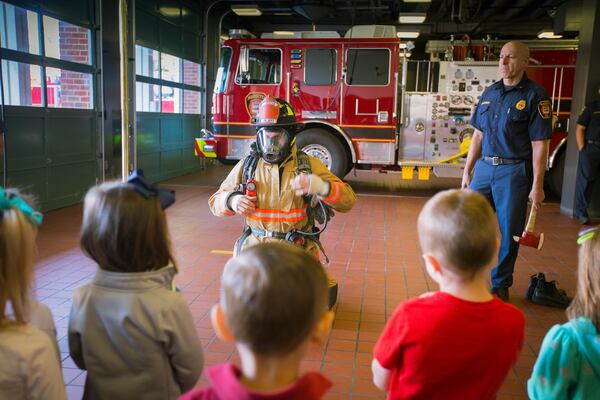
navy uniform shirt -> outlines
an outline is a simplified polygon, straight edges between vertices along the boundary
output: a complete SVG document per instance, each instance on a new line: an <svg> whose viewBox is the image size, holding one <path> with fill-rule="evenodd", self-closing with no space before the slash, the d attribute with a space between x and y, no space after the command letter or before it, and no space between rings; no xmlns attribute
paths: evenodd
<svg viewBox="0 0 600 400"><path fill-rule="evenodd" d="M585 134L585 139L588 140L600 141L600 99L592 102L585 106L578 117L577 124L582 125L586 127Z"/></svg>
<svg viewBox="0 0 600 400"><path fill-rule="evenodd" d="M520 83L512 87L505 86L502 80L494 83L484 91L471 119L470 124L483 133L482 148L482 156L529 160L533 159L531 141L550 139L552 135L552 111L549 97L545 90L531 80L530 81L525 73Z"/></svg>

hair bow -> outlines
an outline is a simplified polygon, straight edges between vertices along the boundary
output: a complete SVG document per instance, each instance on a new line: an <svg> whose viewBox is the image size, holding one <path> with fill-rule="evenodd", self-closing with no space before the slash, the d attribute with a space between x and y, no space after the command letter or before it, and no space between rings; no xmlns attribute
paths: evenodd
<svg viewBox="0 0 600 400"><path fill-rule="evenodd" d="M14 194L11 195L7 194L4 188L0 187L0 210L7 210L15 208L17 209L25 215L31 224L36 225L40 225L43 219L43 214L37 211L33 210L33 208L22 199L18 195Z"/></svg>
<svg viewBox="0 0 600 400"><path fill-rule="evenodd" d="M578 234L577 241L576 241L578 245L580 245L586 241L594 237L598 231L598 227L593 227L582 230Z"/></svg>
<svg viewBox="0 0 600 400"><path fill-rule="evenodd" d="M166 209L175 202L175 191L167 189L161 188L156 184L150 182L145 178L141 169L137 169L132 172L127 181L127 183L133 185L135 191L145 198L147 199L153 196L157 196L163 210Z"/></svg>

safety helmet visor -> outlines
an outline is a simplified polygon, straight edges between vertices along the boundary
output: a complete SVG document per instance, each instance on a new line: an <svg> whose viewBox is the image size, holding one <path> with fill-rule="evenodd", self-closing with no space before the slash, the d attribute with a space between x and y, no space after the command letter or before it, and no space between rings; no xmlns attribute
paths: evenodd
<svg viewBox="0 0 600 400"><path fill-rule="evenodd" d="M262 127L257 132L257 140L262 158L269 163L278 163L284 160L290 152L290 136L286 129L274 127Z"/></svg>

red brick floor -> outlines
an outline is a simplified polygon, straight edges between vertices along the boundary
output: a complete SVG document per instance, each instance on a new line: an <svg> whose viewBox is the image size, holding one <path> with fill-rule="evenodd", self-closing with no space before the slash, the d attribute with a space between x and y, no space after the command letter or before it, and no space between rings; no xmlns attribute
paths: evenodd
<svg viewBox="0 0 600 400"><path fill-rule="evenodd" d="M395 195L377 194L361 194L355 208L348 214L337 213L322 240L330 258L329 273L339 281L340 293L333 329L325 346L311 351L303 364L304 369L320 370L335 383L327 399L382 399L386 396L372 385L370 367L372 347L384 325L396 306L403 300L437 288L424 270L416 237L416 218L427 197L405 196L399 190ZM233 346L221 342L216 338L209 320L209 309L218 299L220 272L229 255L215 253L214 250L230 250L241 229L242 219L238 217L217 219L210 214L206 203L215 186L202 186L194 176L170 181L177 191L177 203L167 212L176 259L181 269L176 282L189 303L204 347L206 366L237 359ZM522 299L530 273L546 271L551 279L558 279L562 287L572 294L575 286L576 251L575 236L581 226L559 213L559 204L547 204L538 216L538 228L546 233L546 244L542 251L522 248L516 268L515 283L511 291L511 302L522 310L526 317L526 343L519 359L500 391L499 399L525 399L527 381L544 335L552 325L566 320L562 311L530 304ZM39 259L36 277L37 297L52 309L58 330L59 345L62 353L64 377L70 399L80 399L86 374L77 368L69 357L66 334L72 291L91 279L96 266L78 249L78 234L81 218L81 206L74 206L48 213L39 233ZM204 376L198 385L206 384Z"/></svg>

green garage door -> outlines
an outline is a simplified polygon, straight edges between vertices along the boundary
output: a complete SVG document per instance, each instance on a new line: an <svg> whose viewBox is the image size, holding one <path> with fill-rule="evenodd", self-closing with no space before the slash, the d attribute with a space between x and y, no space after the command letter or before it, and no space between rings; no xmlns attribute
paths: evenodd
<svg viewBox="0 0 600 400"><path fill-rule="evenodd" d="M62 2L45 1L43 5L26 8L0 1L1 35L2 100L5 123L5 149L7 186L18 187L34 195L43 210L58 208L78 202L90 186L95 185L102 163L98 163L98 113L96 109L96 81L93 32L91 28L93 1L73 2L67 6Z"/></svg>
<svg viewBox="0 0 600 400"><path fill-rule="evenodd" d="M135 26L136 30L136 123L137 145L137 165L145 171L146 176L154 180L162 180L199 170L202 166L200 160L194 156L194 138L198 136L204 124L202 101L205 94L202 79L203 64L201 47L202 15L199 9L193 9L177 1L169 1L169 13L160 12L160 8L156 1L149 0L144 2L136 2Z"/></svg>

